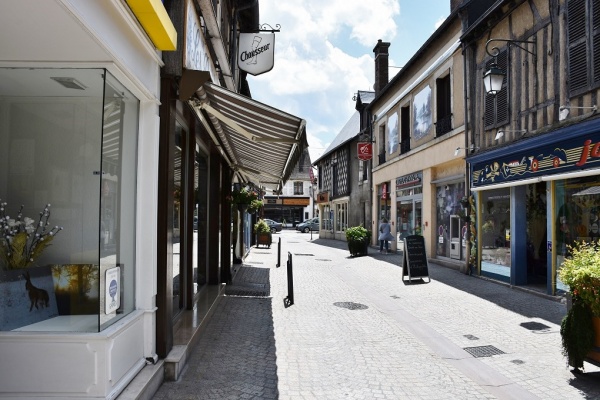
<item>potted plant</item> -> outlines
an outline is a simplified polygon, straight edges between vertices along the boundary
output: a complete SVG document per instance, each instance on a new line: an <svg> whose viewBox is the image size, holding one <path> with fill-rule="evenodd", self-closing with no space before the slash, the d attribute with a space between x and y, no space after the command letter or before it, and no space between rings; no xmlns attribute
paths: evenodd
<svg viewBox="0 0 600 400"><path fill-rule="evenodd" d="M266 222L262 219L260 219L255 223L254 228L256 235L256 246L264 245L270 248L272 242L272 238L270 228Z"/></svg>
<svg viewBox="0 0 600 400"><path fill-rule="evenodd" d="M561 281L569 287L569 294L572 299L572 303L568 310L567 314L563 319L560 330L562 341L563 353L568 359L568 363L578 371L583 367L583 361L587 358L600 363L600 310L600 239L596 242L589 243L584 241L568 247L570 254L564 261L560 267L559 274Z"/></svg>
<svg viewBox="0 0 600 400"><path fill-rule="evenodd" d="M348 244L348 248L352 257L359 256L364 256L368 254L368 247L370 242L371 236L371 232L365 228L361 226L355 226L347 229L345 233Z"/></svg>

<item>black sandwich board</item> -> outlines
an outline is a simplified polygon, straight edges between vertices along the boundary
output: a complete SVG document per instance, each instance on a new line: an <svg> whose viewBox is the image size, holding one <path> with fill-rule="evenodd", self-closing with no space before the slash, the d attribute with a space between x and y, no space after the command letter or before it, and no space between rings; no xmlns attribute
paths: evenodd
<svg viewBox="0 0 600 400"><path fill-rule="evenodd" d="M405 276L409 276L409 284L414 279L418 279L422 281L422 277L427 277L430 283L428 271L428 262L426 253L424 237L419 235L412 235L404 238L404 248L402 260L403 278L403 282Z"/></svg>

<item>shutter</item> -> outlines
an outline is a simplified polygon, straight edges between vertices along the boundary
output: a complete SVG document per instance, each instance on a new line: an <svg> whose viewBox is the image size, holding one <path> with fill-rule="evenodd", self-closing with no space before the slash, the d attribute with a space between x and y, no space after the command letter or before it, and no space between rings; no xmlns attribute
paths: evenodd
<svg viewBox="0 0 600 400"><path fill-rule="evenodd" d="M588 87L589 86L588 77L588 48L586 30L587 23L586 18L586 0L569 0L567 6L567 19L568 49L569 87L571 95Z"/></svg>
<svg viewBox="0 0 600 400"><path fill-rule="evenodd" d="M509 68L508 57L508 51L504 50L498 54L497 59L498 67L505 71L506 75L504 79L503 86L502 90L496 95L496 125L503 125L509 122L509 90L510 92L509 82L510 74L511 72Z"/></svg>
<svg viewBox="0 0 600 400"><path fill-rule="evenodd" d="M593 74L592 78L593 80L592 84L596 85L600 83L600 0L595 0L591 2L592 11L592 58L593 64L592 68Z"/></svg>

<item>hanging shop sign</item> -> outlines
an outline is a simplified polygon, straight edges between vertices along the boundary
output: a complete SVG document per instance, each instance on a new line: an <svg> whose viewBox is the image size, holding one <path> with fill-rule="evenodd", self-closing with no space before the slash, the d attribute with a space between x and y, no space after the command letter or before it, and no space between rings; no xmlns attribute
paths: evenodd
<svg viewBox="0 0 600 400"><path fill-rule="evenodd" d="M553 175L595 168L600 168L600 126L597 121L590 121L559 130L550 135L530 139L519 146L515 146L502 152L490 152L485 159L478 157L473 157L467 160L471 166L471 187L479 187L489 185Z"/></svg>
<svg viewBox="0 0 600 400"><path fill-rule="evenodd" d="M357 150L358 158L361 160L366 161L372 159L373 155L372 147L372 143L368 142L360 142L358 143L357 144Z"/></svg>
<svg viewBox="0 0 600 400"><path fill-rule="evenodd" d="M383 199L387 199L387 185L385 182L383 185L382 183L382 187L381 198Z"/></svg>
<svg viewBox="0 0 600 400"><path fill-rule="evenodd" d="M320 192L317 194L316 203L324 203L329 202L329 192Z"/></svg>
<svg viewBox="0 0 600 400"><path fill-rule="evenodd" d="M275 37L275 33L241 33L239 41L238 62L239 68L253 75L258 75L270 71L274 65L274 57Z"/></svg>

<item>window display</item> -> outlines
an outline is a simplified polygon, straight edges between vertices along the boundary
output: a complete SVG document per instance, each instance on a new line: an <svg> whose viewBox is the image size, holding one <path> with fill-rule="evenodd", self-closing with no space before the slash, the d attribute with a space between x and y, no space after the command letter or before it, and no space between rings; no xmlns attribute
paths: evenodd
<svg viewBox="0 0 600 400"><path fill-rule="evenodd" d="M510 188L485 191L481 195L481 204L479 204L481 215L481 219L479 222L479 228L481 244L481 266L482 274L491 275L498 279L505 280L510 277L511 256L510 241Z"/></svg>
<svg viewBox="0 0 600 400"><path fill-rule="evenodd" d="M0 196L11 225L22 229L23 234L0 238L0 247L12 249L10 257L0 257L0 296L12 299L3 305L0 330L97 332L113 324L134 309L136 162L139 101L105 69L28 69L0 69L0 112L3 116L0 126ZM28 313L28 318L16 322L10 319ZM17 252L28 262L15 263ZM32 210L43 210L39 216L28 214ZM106 308L107 293L112 305Z"/></svg>

